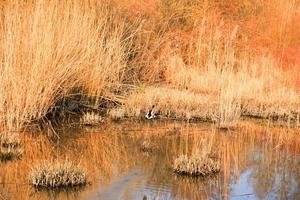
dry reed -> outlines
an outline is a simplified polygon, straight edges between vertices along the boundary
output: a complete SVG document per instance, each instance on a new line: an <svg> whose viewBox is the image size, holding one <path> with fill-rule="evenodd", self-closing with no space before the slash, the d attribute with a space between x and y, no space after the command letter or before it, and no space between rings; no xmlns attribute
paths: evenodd
<svg viewBox="0 0 300 200"><path fill-rule="evenodd" d="M0 69L1 73L0 80L0 126L6 129L15 130L22 128L24 124L43 117L55 108L55 104L61 99L68 96L78 87L83 95L91 96L97 101L103 97L114 100L112 90L117 89L122 78L125 66L126 51L124 41L124 23L115 16L109 1L49 1L34 0L25 2L17 1L9 1L1 2L0 43Z"/></svg>
<svg viewBox="0 0 300 200"><path fill-rule="evenodd" d="M26 124L44 117L50 112L54 112L60 105L61 100L75 94L91 99L88 103L97 107L102 99L124 103L124 107L110 112L114 117L119 118L142 115L146 108L157 101L164 116L173 118L190 119L202 119L216 122L221 127L235 127L241 116L291 120L299 119L299 95L295 87L298 79L295 74L283 71L284 51L299 42L299 31L295 27L299 27L299 7L296 0L256 1L252 3L234 0L230 3L218 0L201 2L189 0L181 1L130 1L126 0L116 1L111 0L99 1L95 0L87 1L52 1L32 0L24 2L20 1L4 1L0 3L0 81L0 129L19 130ZM127 97L128 88L139 88L147 85L144 91L134 90ZM268 47L264 52L262 47ZM156 95L151 94L155 89Z"/></svg>
<svg viewBox="0 0 300 200"><path fill-rule="evenodd" d="M298 108L300 104L299 94L297 93L295 88L287 84L287 79L281 74L283 73L278 67L273 57L269 56L254 56L246 51L242 51L235 45L238 28L235 28L231 33L226 35L221 29L222 25L216 26L214 30L209 27L204 19L194 38L190 39L189 46L189 58L185 58L178 53L174 52L161 61L165 67L161 71L164 75L163 83L158 86L150 86L142 87L129 96L123 107L111 112L114 116L140 117L144 115L150 105L156 105L164 117L189 120L190 119L197 119L217 122L221 128L235 127L241 116L290 120L295 120L300 113ZM209 37L203 34L209 32Z"/></svg>

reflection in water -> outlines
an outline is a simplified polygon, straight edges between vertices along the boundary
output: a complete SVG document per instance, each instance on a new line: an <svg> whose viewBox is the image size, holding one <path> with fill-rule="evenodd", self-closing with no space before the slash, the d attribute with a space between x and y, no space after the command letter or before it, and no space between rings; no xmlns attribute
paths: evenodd
<svg viewBox="0 0 300 200"><path fill-rule="evenodd" d="M110 184L107 186L100 189L94 197L89 197L89 199L103 199L110 200L121 199L123 194L116 191L124 191L124 194L129 194L125 191L129 190L134 187L136 182L141 179L140 174L140 172L135 170L136 171L128 172L127 174L117 178L116 180L112 180ZM132 197L130 198L126 197L129 199L135 199Z"/></svg>
<svg viewBox="0 0 300 200"><path fill-rule="evenodd" d="M242 173L238 179L236 184L235 184L232 192L231 195L232 198L239 197L239 198L243 196L243 197L247 197L247 199L251 198L252 199L257 199L257 197L255 193L254 192L251 182L252 181L251 179L252 171L251 169L247 169Z"/></svg>
<svg viewBox="0 0 300 200"><path fill-rule="evenodd" d="M220 131L211 125L203 124L193 124L158 122L136 123L106 124L99 128L70 128L66 127L59 131L59 136L48 136L41 134L25 133L21 135L24 151L22 159L9 162L0 163L0 199L106 199L122 199L126 200L137 199L284 199L300 199L300 139L297 130L272 127L274 128L260 126L250 122L244 122L236 131ZM88 177L91 184L83 188L77 188L70 190L46 190L38 191L29 185L28 176L32 165L39 163L44 160L63 160L67 158L75 161L88 171ZM188 154L201 153L211 151L221 159L222 172L208 179L177 176L172 172L171 167L175 157L181 154ZM153 146L157 147L157 151L149 152L141 151L141 145L144 141L150 142Z"/></svg>

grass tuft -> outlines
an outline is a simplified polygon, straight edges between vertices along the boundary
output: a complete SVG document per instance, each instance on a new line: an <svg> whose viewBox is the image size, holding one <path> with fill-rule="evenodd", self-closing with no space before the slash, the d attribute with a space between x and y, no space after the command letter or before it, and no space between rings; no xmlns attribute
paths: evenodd
<svg viewBox="0 0 300 200"><path fill-rule="evenodd" d="M0 135L0 146L3 147L15 147L20 146L20 143L19 134L14 132L1 132Z"/></svg>
<svg viewBox="0 0 300 200"><path fill-rule="evenodd" d="M4 161L8 161L13 159L16 158L20 158L23 152L20 141L19 136L19 134L15 132L1 132L0 135L0 160Z"/></svg>
<svg viewBox="0 0 300 200"><path fill-rule="evenodd" d="M103 123L103 119L99 114L92 112L88 112L86 113L81 117L80 122L81 124L91 126L99 125L99 124Z"/></svg>
<svg viewBox="0 0 300 200"><path fill-rule="evenodd" d="M36 187L50 188L71 187L78 186L82 186L86 185L87 181L87 175L86 171L80 168L73 163L69 161L60 162L56 161L58 162L46 162L42 164L35 166L32 170L30 176L31 184Z"/></svg>
<svg viewBox="0 0 300 200"><path fill-rule="evenodd" d="M173 166L173 170L177 173L181 175L199 176L203 176L203 177L207 176L212 175L219 172L220 170L220 163L208 157L203 157L196 155L189 157L186 155L182 155L180 156L174 160Z"/></svg>
<svg viewBox="0 0 300 200"><path fill-rule="evenodd" d="M23 150L22 149L18 147L18 148L9 147L7 148L1 147L0 150L0 160L5 161L9 161L15 158L17 159L20 158L23 152Z"/></svg>
<svg viewBox="0 0 300 200"><path fill-rule="evenodd" d="M146 140L142 142L140 146L141 151L150 153L155 151L158 150L158 147L150 142L151 141Z"/></svg>

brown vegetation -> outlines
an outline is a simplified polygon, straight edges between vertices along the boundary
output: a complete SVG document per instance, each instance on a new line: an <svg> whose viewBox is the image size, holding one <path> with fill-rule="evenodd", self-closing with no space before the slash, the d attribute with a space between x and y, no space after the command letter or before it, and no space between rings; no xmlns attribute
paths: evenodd
<svg viewBox="0 0 300 200"><path fill-rule="evenodd" d="M54 162L46 162L38 166L34 166L30 174L31 184L36 187L54 188L65 187L84 186L87 182L86 171L80 168L71 162L69 161L61 162L58 161Z"/></svg>
<svg viewBox="0 0 300 200"><path fill-rule="evenodd" d="M207 176L212 175L220 171L220 163L210 158L202 158L196 155L189 157L186 155L182 155L180 156L174 160L173 169L176 173L184 175L197 176L203 176L203 177Z"/></svg>
<svg viewBox="0 0 300 200"><path fill-rule="evenodd" d="M172 167L175 172L180 175L199 176L205 177L208 176L213 175L217 173L221 170L221 162L219 157L219 149L217 149L217 144L216 133L213 131L209 137L205 137L199 138L196 136L192 136L190 144L191 148L190 152L187 152L180 155L174 159ZM186 155L190 153L190 156Z"/></svg>
<svg viewBox="0 0 300 200"><path fill-rule="evenodd" d="M8 161L13 159L16 158L20 158L20 157L22 154L22 149L18 147L19 148L10 147L6 148L4 147L0 147L0 160L4 161Z"/></svg>
<svg viewBox="0 0 300 200"><path fill-rule="evenodd" d="M15 132L1 132L0 135L0 160L5 161L11 160L15 158L20 158L22 154L23 150L22 150L20 141L19 136L19 134Z"/></svg>
<svg viewBox="0 0 300 200"><path fill-rule="evenodd" d="M141 151L148 153L153 152L159 149L158 148L158 147L150 141L149 140L145 140L141 143L140 147Z"/></svg>
<svg viewBox="0 0 300 200"><path fill-rule="evenodd" d="M15 147L20 146L20 143L19 134L15 132L1 132L0 135L0 147Z"/></svg>
<svg viewBox="0 0 300 200"><path fill-rule="evenodd" d="M245 116L291 120L299 119L299 95L297 91L297 61L293 60L286 64L288 49L296 49L299 43L299 0L238 1L234 0L224 2L219 0L207 1L190 0L178 1L173 0L163 1L158 0L84 1L45 1L31 0L26 2L16 1L4 1L0 3L1 14L0 19L0 125L2 129L19 130L27 124L64 109L63 100L75 95L81 96L77 103L85 107L97 109L102 105L103 100L115 102L123 106L111 112L115 116L137 116L155 103L159 104L163 115L186 119L203 118L215 121L222 127L235 126L241 116ZM292 70L282 70L283 65Z"/></svg>
<svg viewBox="0 0 300 200"><path fill-rule="evenodd" d="M110 91L118 88L126 65L126 51L124 41L124 24L114 13L109 4L103 1L91 1L87 2L77 1L38 1L34 0L25 2L17 1L9 1L1 2L0 43L0 69L1 73L0 82L0 108L1 126L7 129L16 130L22 128L24 124L43 117L49 112L53 112L57 109L56 104L63 98L78 92L92 97L98 100L102 97L114 99Z"/></svg>
<svg viewBox="0 0 300 200"><path fill-rule="evenodd" d="M88 112L84 114L83 115L80 120L80 123L84 125L90 125L88 126L98 125L102 123L103 122L103 118L99 115L101 114L90 112Z"/></svg>

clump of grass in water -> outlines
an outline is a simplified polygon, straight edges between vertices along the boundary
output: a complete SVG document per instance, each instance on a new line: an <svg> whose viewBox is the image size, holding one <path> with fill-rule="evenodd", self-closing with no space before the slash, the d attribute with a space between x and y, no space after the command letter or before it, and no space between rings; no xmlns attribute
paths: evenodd
<svg viewBox="0 0 300 200"><path fill-rule="evenodd" d="M203 157L196 155L189 157L186 155L182 155L180 156L174 160L173 166L173 170L177 173L182 175L199 176L203 176L203 177L207 176L212 175L219 172L220 170L220 163L217 161L209 157Z"/></svg>
<svg viewBox="0 0 300 200"><path fill-rule="evenodd" d="M86 171L76 166L73 162L67 161L64 162L46 162L37 166L34 167L31 172L30 176L31 184L36 187L51 188L69 187L82 186L86 185L87 181L87 175Z"/></svg>
<svg viewBox="0 0 300 200"><path fill-rule="evenodd" d="M103 119L99 114L91 112L88 112L86 113L81 117L80 122L81 124L90 126L97 125L101 124L103 121Z"/></svg>
<svg viewBox="0 0 300 200"><path fill-rule="evenodd" d="M19 136L18 133L12 132L1 132L0 135L0 147L15 147L20 146L20 140L18 136Z"/></svg>
<svg viewBox="0 0 300 200"><path fill-rule="evenodd" d="M23 152L21 148L7 147L9 148L1 147L0 150L0 160L5 161L11 160L15 158L20 158L22 154L22 152Z"/></svg>
<svg viewBox="0 0 300 200"><path fill-rule="evenodd" d="M11 160L15 158L20 158L23 152L20 146L20 141L18 133L12 132L1 132L0 135L0 160L2 161L6 161Z"/></svg>
<svg viewBox="0 0 300 200"><path fill-rule="evenodd" d="M205 177L213 175L220 171L220 166L219 153L217 147L216 135L214 131L207 137L204 135L201 137L194 136L190 138L186 138L186 142L188 139L192 139L191 148L191 154L182 154L174 160L173 165L173 169L177 174L182 175L196 176Z"/></svg>
<svg viewBox="0 0 300 200"><path fill-rule="evenodd" d="M142 142L140 147L141 151L146 152L153 152L157 150L159 148L155 145L150 143L151 142L146 140Z"/></svg>

